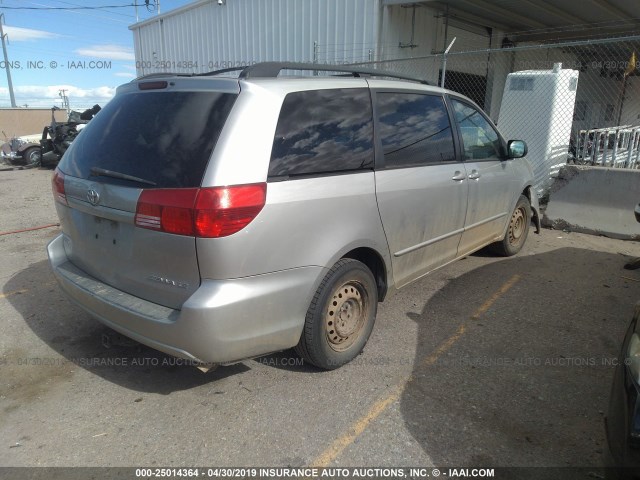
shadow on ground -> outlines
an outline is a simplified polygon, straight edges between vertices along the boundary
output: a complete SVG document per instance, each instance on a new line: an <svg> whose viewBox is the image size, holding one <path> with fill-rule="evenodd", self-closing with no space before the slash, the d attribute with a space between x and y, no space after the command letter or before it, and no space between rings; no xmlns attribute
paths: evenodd
<svg viewBox="0 0 640 480"><path fill-rule="evenodd" d="M420 327L412 379L407 385L401 400L401 410L408 429L436 465L492 467L503 466L601 466L602 451L606 448L603 424L613 372L612 362L617 355L635 303L640 297L640 273L622 270L627 258L621 255L565 247L548 253L517 257L483 266L452 280L432 297L420 315L408 314ZM487 311L472 319L481 305L515 275L521 276ZM461 325L466 329L450 347L435 360L429 357L444 343L455 335ZM442 325L447 325L447 332L435 339L433 331L443 331Z"/></svg>
<svg viewBox="0 0 640 480"><path fill-rule="evenodd" d="M249 370L243 363L216 369L206 374L180 360L135 342L114 332L71 303L58 287L47 260L32 265L13 276L5 285L4 292L10 302L37 336L51 348L63 357L37 355L18 349L9 352L11 358L6 359L10 365L21 365L43 366L43 376L66 376L65 372L75 366L85 369L109 381L135 391L167 394L200 386ZM105 335L109 340L108 349L104 343ZM26 370L17 368L16 376Z"/></svg>

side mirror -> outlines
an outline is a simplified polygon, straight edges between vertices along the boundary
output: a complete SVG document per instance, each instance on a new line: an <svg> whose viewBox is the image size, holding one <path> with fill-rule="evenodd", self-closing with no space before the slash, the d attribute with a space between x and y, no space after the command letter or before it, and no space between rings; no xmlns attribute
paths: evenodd
<svg viewBox="0 0 640 480"><path fill-rule="evenodd" d="M635 217L637 222L640 222L640 204L636 205L634 212L635 213Z"/></svg>
<svg viewBox="0 0 640 480"><path fill-rule="evenodd" d="M526 142L519 140L510 140L508 143L508 158L521 158L527 155L528 149Z"/></svg>

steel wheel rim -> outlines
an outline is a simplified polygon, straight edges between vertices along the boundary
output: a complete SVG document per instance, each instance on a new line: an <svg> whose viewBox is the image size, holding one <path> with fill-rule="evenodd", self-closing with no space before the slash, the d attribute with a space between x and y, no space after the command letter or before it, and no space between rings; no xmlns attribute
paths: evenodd
<svg viewBox="0 0 640 480"><path fill-rule="evenodd" d="M341 352L346 350L359 338L368 317L369 307L368 297L362 284L356 281L350 280L335 289L328 303L325 318L326 334L329 346L336 351Z"/></svg>
<svg viewBox="0 0 640 480"><path fill-rule="evenodd" d="M510 221L509 232L509 242L511 245L515 245L519 244L523 237L526 225L526 216L524 208L520 207L515 210L512 216Z"/></svg>

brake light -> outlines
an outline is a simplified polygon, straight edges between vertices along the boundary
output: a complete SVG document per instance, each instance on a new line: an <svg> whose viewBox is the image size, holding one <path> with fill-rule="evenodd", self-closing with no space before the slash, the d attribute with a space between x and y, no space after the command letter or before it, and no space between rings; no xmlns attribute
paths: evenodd
<svg viewBox="0 0 640 480"><path fill-rule="evenodd" d="M142 90L165 89L168 85L168 82L164 81L156 81L154 82L142 82L138 84L139 89Z"/></svg>
<svg viewBox="0 0 640 480"><path fill-rule="evenodd" d="M54 197L54 200L64 205L68 205L66 197L64 182L65 177L63 173L56 167L52 179L52 189Z"/></svg>
<svg viewBox="0 0 640 480"><path fill-rule="evenodd" d="M223 187L174 189L151 189L143 190L139 198L136 209L135 224L139 227L180 235L194 236L206 238L217 238L231 235L243 229L255 218L265 205L266 197L266 183Z"/></svg>

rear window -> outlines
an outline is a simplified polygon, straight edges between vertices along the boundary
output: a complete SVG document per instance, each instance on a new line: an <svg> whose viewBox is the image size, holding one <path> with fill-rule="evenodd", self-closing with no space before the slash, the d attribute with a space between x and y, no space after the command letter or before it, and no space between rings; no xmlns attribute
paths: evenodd
<svg viewBox="0 0 640 480"><path fill-rule="evenodd" d="M93 178L97 181L138 187L138 183L104 176L94 177L90 170L94 167L144 179L155 184L155 188L199 187L210 156L237 95L227 93L205 92L150 92L129 94L117 96L94 118L74 141L62 159L60 169L67 174L84 179Z"/></svg>
<svg viewBox="0 0 640 480"><path fill-rule="evenodd" d="M296 92L288 94L284 100L275 134L269 171L269 177L321 174L373 168L373 133L372 110L368 89L330 89L324 90Z"/></svg>

